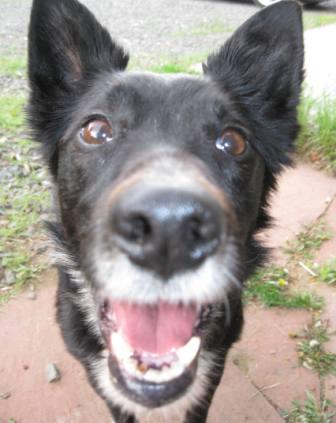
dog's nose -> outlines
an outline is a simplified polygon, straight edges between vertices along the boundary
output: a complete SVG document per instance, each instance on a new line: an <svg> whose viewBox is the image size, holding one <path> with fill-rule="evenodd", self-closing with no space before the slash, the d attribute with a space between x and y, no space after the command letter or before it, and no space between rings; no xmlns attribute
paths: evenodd
<svg viewBox="0 0 336 423"><path fill-rule="evenodd" d="M166 279L180 271L191 269L202 263L205 259L215 253L220 243L221 232L221 208L210 198L202 198L193 193L168 189L159 189L136 192L136 191L124 193L115 205L112 210L110 223L114 238L117 245L133 262L140 266L153 271Z"/></svg>

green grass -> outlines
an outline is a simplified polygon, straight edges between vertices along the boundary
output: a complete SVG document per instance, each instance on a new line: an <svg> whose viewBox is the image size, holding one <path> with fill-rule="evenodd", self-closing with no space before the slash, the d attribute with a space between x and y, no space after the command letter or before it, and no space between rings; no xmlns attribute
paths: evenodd
<svg viewBox="0 0 336 423"><path fill-rule="evenodd" d="M3 97L0 97L0 130L3 132L14 131L16 132L22 129L24 124L24 117L23 108L25 104L26 100L24 97L16 96L7 96Z"/></svg>
<svg viewBox="0 0 336 423"><path fill-rule="evenodd" d="M311 260L315 252L321 247L324 242L332 238L332 233L323 220L320 220L310 225L306 226L303 231L298 234L294 240L290 241L284 249L285 253L289 255L291 259L298 259Z"/></svg>
<svg viewBox="0 0 336 423"><path fill-rule="evenodd" d="M187 68L185 64L172 62L170 63L165 63L156 67L153 67L152 70L153 72L162 73L193 73L195 72L190 72L189 68Z"/></svg>
<svg viewBox="0 0 336 423"><path fill-rule="evenodd" d="M0 193L0 304L6 302L9 298L30 281L40 272L43 266L35 261L33 247L40 238L43 232L42 228L41 217L48 207L50 200L50 195L44 183L45 174L42 161L37 152L38 145L29 140L25 139L23 134L24 122L23 106L26 100L22 97L9 96L0 98L0 169L4 171L1 176ZM15 284L6 285L6 274L10 274L14 278Z"/></svg>
<svg viewBox="0 0 336 423"><path fill-rule="evenodd" d="M320 320L313 319L302 335L303 340L298 343L299 360L302 366L317 373L318 375L323 377L332 373L336 373L336 354L325 351L324 345L329 339L328 327L327 323Z"/></svg>
<svg viewBox="0 0 336 423"><path fill-rule="evenodd" d="M194 65L201 63L205 61L208 55L205 54L196 54L194 55L186 56L182 58L170 58L164 59L159 63L148 68L148 70L152 72L161 73L181 73L192 74L196 75L200 73L191 67Z"/></svg>
<svg viewBox="0 0 336 423"><path fill-rule="evenodd" d="M304 29L307 30L319 27L330 24L336 23L336 16L332 14L319 14L305 13L303 16Z"/></svg>
<svg viewBox="0 0 336 423"><path fill-rule="evenodd" d="M26 59L25 57L13 56L0 56L0 75L8 75L14 77L20 77L26 74Z"/></svg>
<svg viewBox="0 0 336 423"><path fill-rule="evenodd" d="M330 170L336 175L336 99L326 97L319 100L314 100L308 96L302 98L299 110L299 119L302 129L296 143L299 154L303 155L319 165Z"/></svg>
<svg viewBox="0 0 336 423"><path fill-rule="evenodd" d="M321 401L321 402L317 400L311 392L306 392L306 399L302 405L299 401L293 401L293 405L291 410L285 417L286 423L332 423L332 419L335 414L335 405L331 401L326 399Z"/></svg>
<svg viewBox="0 0 336 423"><path fill-rule="evenodd" d="M322 309L324 303L323 299L309 292L293 292L289 289L290 281L290 277L288 273L285 269L273 266L261 269L251 278L247 281L244 296L245 301L256 301L267 307L279 307L293 309L301 309L318 310Z"/></svg>
<svg viewBox="0 0 336 423"><path fill-rule="evenodd" d="M336 286L336 259L335 259L328 261L319 266L317 269L313 269L317 272L317 275L318 279L322 281L327 283L327 284Z"/></svg>

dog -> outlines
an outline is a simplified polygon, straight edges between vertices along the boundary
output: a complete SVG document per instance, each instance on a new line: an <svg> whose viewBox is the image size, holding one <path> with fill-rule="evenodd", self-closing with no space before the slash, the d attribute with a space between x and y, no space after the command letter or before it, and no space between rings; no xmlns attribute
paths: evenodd
<svg viewBox="0 0 336 423"><path fill-rule="evenodd" d="M56 222L48 224L55 242L59 276L57 299L57 318L67 349L84 367L92 387L105 401L114 421L132 423L150 415L155 422L160 414L170 421L177 421L177 415L186 423L205 423L211 401L222 375L227 352L240 335L243 323L242 296L244 282L266 258L267 252L255 235L270 223L267 209L270 193L275 189L277 176L284 167L291 164L294 141L298 133L297 110L303 76L303 45L301 7L293 1L285 0L260 11L244 23L203 65L204 76L154 74L149 72L127 71L128 55L84 6L75 0L33 0L29 32L29 72L30 92L28 115L34 138L40 142L55 185Z"/></svg>

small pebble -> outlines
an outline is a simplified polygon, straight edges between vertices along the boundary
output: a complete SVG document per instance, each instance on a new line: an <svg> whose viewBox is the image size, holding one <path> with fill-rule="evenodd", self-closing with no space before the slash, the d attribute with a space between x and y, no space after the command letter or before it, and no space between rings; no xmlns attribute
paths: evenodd
<svg viewBox="0 0 336 423"><path fill-rule="evenodd" d="M11 397L11 393L9 392L4 392L6 393L1 393L0 395L0 399L1 399L5 400L10 398Z"/></svg>
<svg viewBox="0 0 336 423"><path fill-rule="evenodd" d="M4 280L5 284L9 286L15 284L16 278L15 279L15 274L11 271L10 270L6 270L4 276Z"/></svg>
<svg viewBox="0 0 336 423"><path fill-rule="evenodd" d="M58 368L57 367L54 363L49 363L46 368L46 372L47 380L49 383L52 383L57 381L61 379L61 374Z"/></svg>
<svg viewBox="0 0 336 423"><path fill-rule="evenodd" d="M30 300L36 300L37 297L36 292L35 290L32 290L27 293L27 298Z"/></svg>

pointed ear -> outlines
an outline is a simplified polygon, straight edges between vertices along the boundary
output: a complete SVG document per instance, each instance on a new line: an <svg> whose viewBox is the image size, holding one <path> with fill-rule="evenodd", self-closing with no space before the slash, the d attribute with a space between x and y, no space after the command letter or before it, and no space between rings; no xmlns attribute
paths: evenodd
<svg viewBox="0 0 336 423"><path fill-rule="evenodd" d="M294 1L284 0L262 10L243 24L224 45L217 54L212 55L207 59L206 73L221 84L223 88L239 97L239 102L249 102L263 109L264 115L281 117L288 112L294 111L299 100L300 88L303 76L303 40L301 7Z"/></svg>
<svg viewBox="0 0 336 423"><path fill-rule="evenodd" d="M128 58L123 49L113 42L107 30L100 25L95 18L85 7L75 0L33 0L29 32L29 77L32 89L45 95L53 95L58 92L68 92L72 90L76 82L90 78L99 71L110 70L122 70L127 66Z"/></svg>

